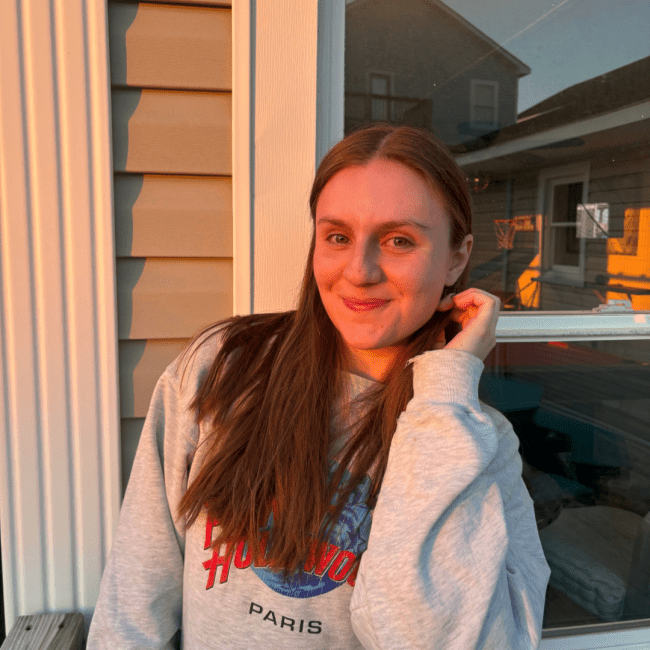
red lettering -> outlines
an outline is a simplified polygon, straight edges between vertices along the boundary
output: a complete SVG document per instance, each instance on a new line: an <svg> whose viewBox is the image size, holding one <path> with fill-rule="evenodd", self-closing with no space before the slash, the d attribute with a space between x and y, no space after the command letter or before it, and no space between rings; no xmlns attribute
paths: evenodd
<svg viewBox="0 0 650 650"><path fill-rule="evenodd" d="M305 565L305 572L314 574L321 577L337 553L340 549L336 545L327 544L326 548L321 546L320 549L316 545L312 546Z"/></svg>
<svg viewBox="0 0 650 650"><path fill-rule="evenodd" d="M345 550L341 550L336 557L328 572L328 577L334 581L339 582L343 581L353 569L356 557L352 552Z"/></svg>
<svg viewBox="0 0 650 650"><path fill-rule="evenodd" d="M206 520L206 532L204 550L209 549L212 545L212 536L213 528L218 525L217 521L208 516Z"/></svg>
<svg viewBox="0 0 650 650"><path fill-rule="evenodd" d="M220 547L213 550L212 558L210 560L203 562L204 569L209 570L208 581L207 579L206 590L212 588L214 585L217 567L221 566L220 584L226 582L227 580L232 557L233 545L227 543L225 552L222 556L220 553Z"/></svg>
<svg viewBox="0 0 650 650"><path fill-rule="evenodd" d="M316 556L317 546L315 543L310 549L308 556L305 563L304 570L307 573L312 573L314 569L316 561Z"/></svg>
<svg viewBox="0 0 650 650"><path fill-rule="evenodd" d="M234 559L234 564L237 569L244 569L250 566L252 559L252 553L246 541L247 540L241 540L237 545L235 552Z"/></svg>
<svg viewBox="0 0 650 650"><path fill-rule="evenodd" d="M354 588L360 562L360 558L357 558L357 561L347 579L347 583Z"/></svg>

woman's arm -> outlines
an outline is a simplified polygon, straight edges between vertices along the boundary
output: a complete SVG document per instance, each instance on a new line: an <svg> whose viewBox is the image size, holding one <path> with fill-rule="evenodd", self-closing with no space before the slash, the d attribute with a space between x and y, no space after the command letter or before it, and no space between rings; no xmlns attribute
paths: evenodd
<svg viewBox="0 0 650 650"><path fill-rule="evenodd" d="M387 469L374 513L368 546L362 558L351 604L351 617L355 633L366 649L441 648L447 650L536 648L539 642L546 588L550 572L541 549L532 502L522 480L518 441L508 421L500 413L479 404L477 385L484 363L472 353L448 346L413 359L414 396L399 420L391 447Z"/></svg>
<svg viewBox="0 0 650 650"><path fill-rule="evenodd" d="M121 511L118 527L108 562L103 575L99 596L89 633L87 650L125 650L129 648L159 648L169 649L179 647L177 635L181 625L184 533L174 524L173 514L187 479L188 454L197 432L180 392L177 379L169 368L157 383L141 436Z"/></svg>

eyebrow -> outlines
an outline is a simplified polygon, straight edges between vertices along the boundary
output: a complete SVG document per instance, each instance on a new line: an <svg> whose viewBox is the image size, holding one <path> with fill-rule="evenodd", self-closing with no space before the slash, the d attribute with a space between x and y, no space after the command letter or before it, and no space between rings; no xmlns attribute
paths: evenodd
<svg viewBox="0 0 650 650"><path fill-rule="evenodd" d="M389 221L381 223L379 229L382 231L388 231L398 229L404 227L413 227L427 231L431 229L429 226L420 222L409 220L405 220L401 221ZM325 223L338 227L349 227L349 224L342 220L328 217L322 217L317 220L317 225Z"/></svg>

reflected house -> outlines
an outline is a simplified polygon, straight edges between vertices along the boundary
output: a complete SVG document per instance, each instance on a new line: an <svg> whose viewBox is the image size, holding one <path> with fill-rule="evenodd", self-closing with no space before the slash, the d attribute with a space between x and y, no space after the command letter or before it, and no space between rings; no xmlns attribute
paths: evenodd
<svg viewBox="0 0 650 650"><path fill-rule="evenodd" d="M544 310L593 309L610 300L629 300L635 310L650 310L650 172L648 155L650 143L650 56L566 89L521 113L517 123L453 148L458 161L469 177L483 181L474 196L475 226L478 235L471 277L475 285L501 294L510 309L540 308ZM494 221L511 219L512 248L499 251Z"/></svg>
<svg viewBox="0 0 650 650"><path fill-rule="evenodd" d="M381 121L429 126L447 145L457 144L516 123L519 78L530 73L530 68L439 0L346 0L345 132L362 122Z"/></svg>

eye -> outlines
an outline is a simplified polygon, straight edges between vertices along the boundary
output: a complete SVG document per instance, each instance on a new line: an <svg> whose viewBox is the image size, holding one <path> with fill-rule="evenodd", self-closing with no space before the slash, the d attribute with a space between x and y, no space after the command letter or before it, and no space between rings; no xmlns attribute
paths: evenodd
<svg viewBox="0 0 650 650"><path fill-rule="evenodd" d="M335 233L330 235L325 239L333 244L337 244L341 245L345 244L349 242L349 240L346 236L339 233Z"/></svg>
<svg viewBox="0 0 650 650"><path fill-rule="evenodd" d="M392 242L392 246L396 248L406 248L411 246L414 244L410 240L405 237L397 236L398 237L393 237L388 241Z"/></svg>

